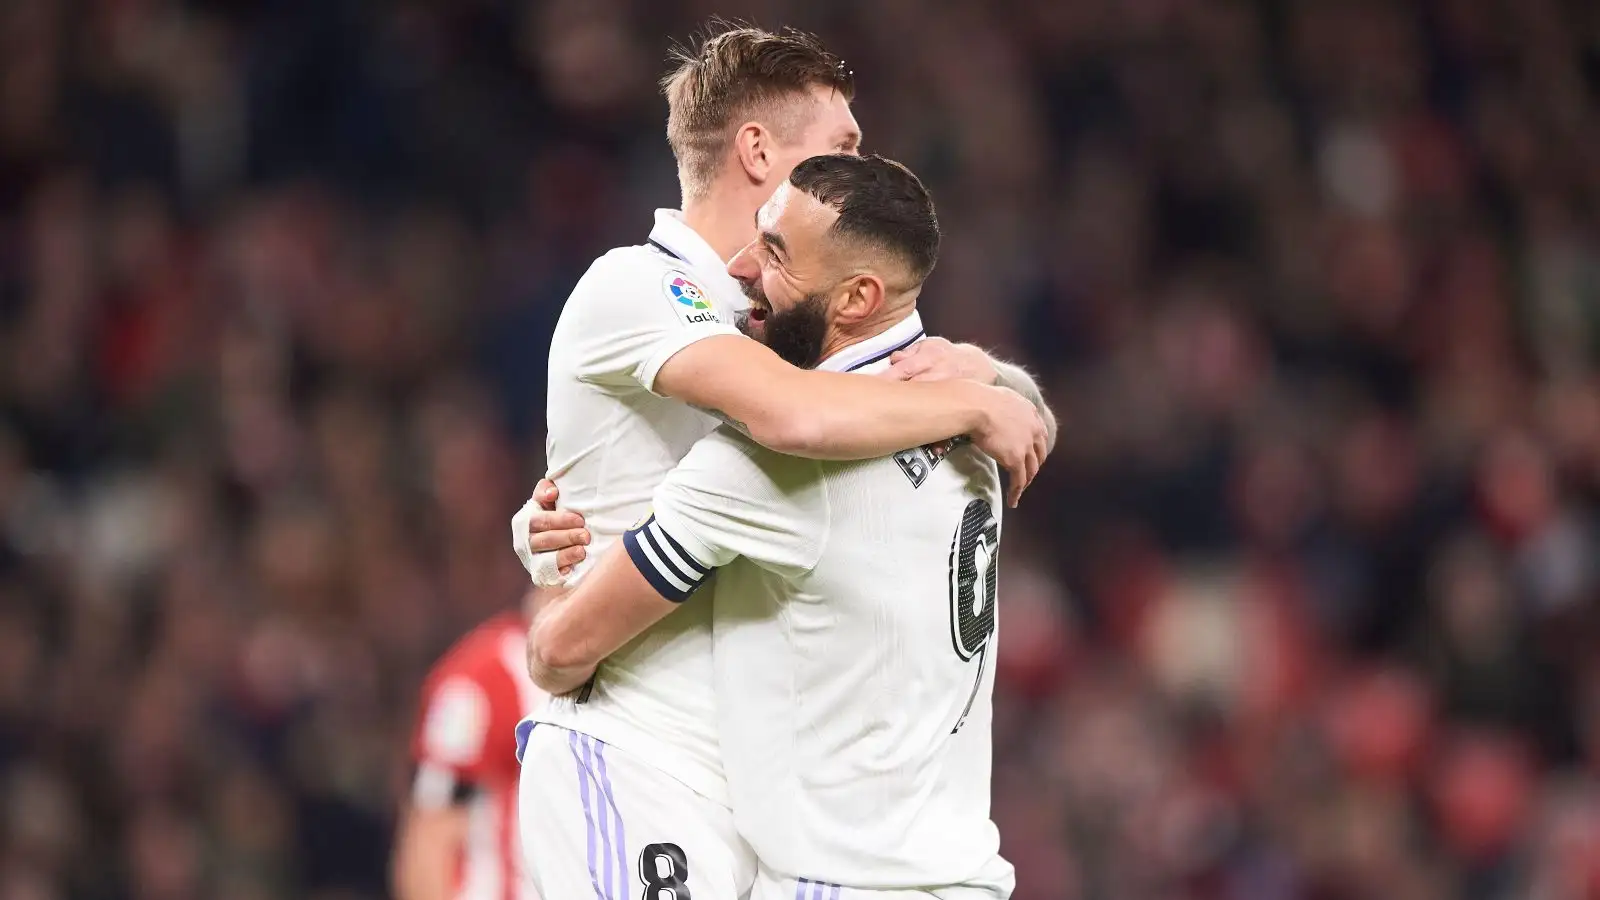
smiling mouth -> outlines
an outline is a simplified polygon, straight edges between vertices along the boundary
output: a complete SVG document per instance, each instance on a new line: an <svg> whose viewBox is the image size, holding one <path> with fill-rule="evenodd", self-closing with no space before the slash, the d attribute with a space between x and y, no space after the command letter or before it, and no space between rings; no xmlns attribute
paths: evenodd
<svg viewBox="0 0 1600 900"><path fill-rule="evenodd" d="M762 322L772 313L770 304L756 282L752 281L741 281L741 287L749 303L747 314L748 320L752 322Z"/></svg>

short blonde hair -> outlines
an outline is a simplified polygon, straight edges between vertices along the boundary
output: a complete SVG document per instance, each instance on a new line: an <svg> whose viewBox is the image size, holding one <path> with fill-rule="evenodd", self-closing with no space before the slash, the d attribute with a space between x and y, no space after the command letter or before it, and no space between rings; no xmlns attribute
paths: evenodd
<svg viewBox="0 0 1600 900"><path fill-rule="evenodd" d="M704 195L728 150L733 128L758 115L786 141L799 124L792 116L785 117L781 104L817 87L833 88L848 100L854 97L853 73L812 34L786 28L776 32L714 20L704 37L694 45L673 47L670 59L676 66L659 82L669 104L667 139L677 159L686 199Z"/></svg>

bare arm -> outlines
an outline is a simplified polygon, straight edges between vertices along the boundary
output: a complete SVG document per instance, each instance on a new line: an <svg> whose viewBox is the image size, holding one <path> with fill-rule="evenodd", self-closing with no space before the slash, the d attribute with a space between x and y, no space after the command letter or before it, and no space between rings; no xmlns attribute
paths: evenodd
<svg viewBox="0 0 1600 900"><path fill-rule="evenodd" d="M449 900L452 894L456 860L465 838L466 826L466 810L456 805L439 808L421 808L409 804L403 812L396 839L392 870L394 893L397 900Z"/></svg>
<svg viewBox="0 0 1600 900"><path fill-rule="evenodd" d="M630 530L594 563L594 567L570 593L551 601L532 628L529 651L530 673L537 684L553 694L570 692L587 681L602 660L686 602L711 602L691 597L720 568L742 557L756 564L801 571L814 567L821 543L821 516L810 513L822 505L814 464L771 453L726 426L697 443L652 495L652 515Z"/></svg>
<svg viewBox="0 0 1600 900"><path fill-rule="evenodd" d="M1057 437L1057 421L1055 415L1046 403L1041 391L1032 375L1019 365L1007 362L991 356L989 358L998 375L997 385L1017 393L1033 405L1043 421L1046 432L1046 453L1053 452Z"/></svg>
<svg viewBox="0 0 1600 900"><path fill-rule="evenodd" d="M1041 418L1047 433L1047 455L1054 450L1057 433L1057 422L1032 375L1019 365L1007 362L991 355L983 348L970 344L954 344L943 338L929 336L908 349L896 352L891 358L892 366L885 374L892 381L934 381L965 379L998 386L1014 392L1032 404Z"/></svg>
<svg viewBox="0 0 1600 900"><path fill-rule="evenodd" d="M530 632L528 654L530 676L538 686L553 695L565 694L580 687L593 673L599 662L678 607L679 603L667 599L641 574L620 542L602 556L578 586L564 595L558 596L542 609Z"/></svg>
<svg viewBox="0 0 1600 900"><path fill-rule="evenodd" d="M1045 428L1037 414L1008 391L967 381L901 383L841 373L802 370L788 364L761 343L729 334L702 339L673 355L660 369L653 386L658 393L716 412L740 424L754 440L780 453L818 459L866 459L965 434L1011 473L1013 504L1036 473L1045 451Z"/></svg>
<svg viewBox="0 0 1600 900"><path fill-rule="evenodd" d="M754 440L776 451L792 455L828 459L867 459L982 429L988 424L988 399L980 390L922 390L940 385L875 385L853 374L796 369L759 342L740 337L720 336L702 340L677 353L663 365L655 380L656 392L720 413L742 425Z"/></svg>

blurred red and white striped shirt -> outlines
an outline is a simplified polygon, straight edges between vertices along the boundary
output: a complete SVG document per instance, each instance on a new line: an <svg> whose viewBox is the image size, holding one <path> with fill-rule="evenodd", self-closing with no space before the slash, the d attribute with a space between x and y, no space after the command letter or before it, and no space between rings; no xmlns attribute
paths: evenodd
<svg viewBox="0 0 1600 900"><path fill-rule="evenodd" d="M526 621L520 614L508 613L489 620L462 638L433 668L424 685L421 709L411 749L417 770L411 799L417 809L438 809L461 805L467 811L467 833L456 867L454 900L539 900L522 869L517 828L517 789L519 773L515 743L515 725L547 698L527 677L525 658Z"/></svg>

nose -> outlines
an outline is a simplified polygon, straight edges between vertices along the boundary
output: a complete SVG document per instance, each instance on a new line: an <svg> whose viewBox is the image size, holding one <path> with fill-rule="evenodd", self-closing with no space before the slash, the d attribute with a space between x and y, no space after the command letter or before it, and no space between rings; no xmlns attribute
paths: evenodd
<svg viewBox="0 0 1600 900"><path fill-rule="evenodd" d="M730 276L742 282L754 281L759 275L759 266L755 258L755 250L756 242L752 241L739 251L727 264L727 271Z"/></svg>

